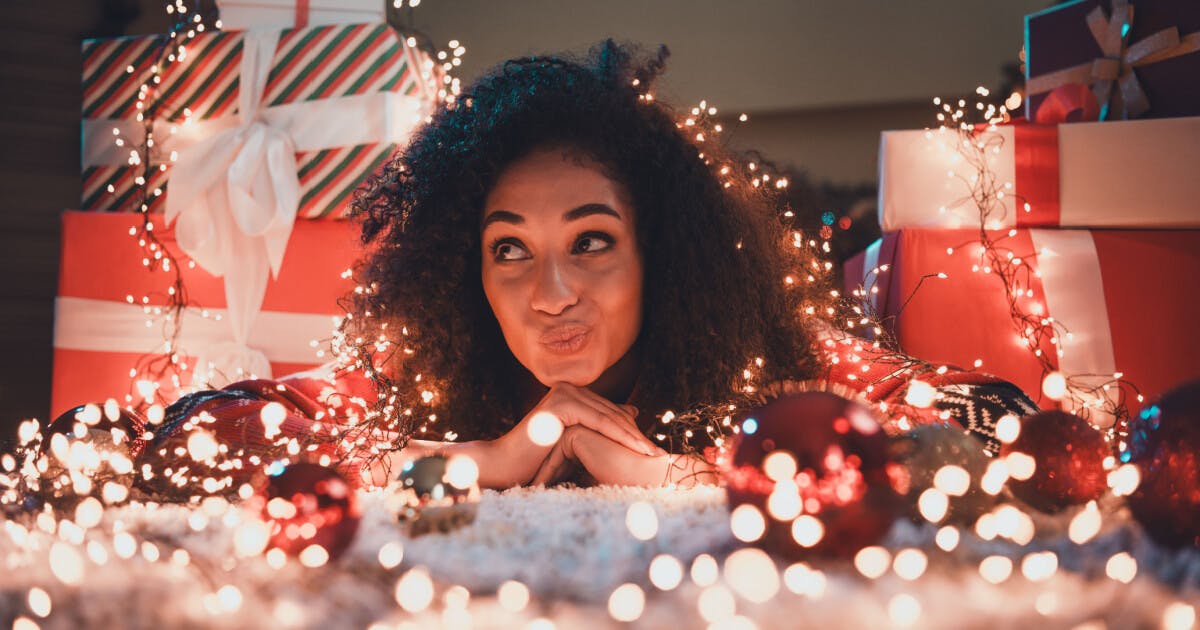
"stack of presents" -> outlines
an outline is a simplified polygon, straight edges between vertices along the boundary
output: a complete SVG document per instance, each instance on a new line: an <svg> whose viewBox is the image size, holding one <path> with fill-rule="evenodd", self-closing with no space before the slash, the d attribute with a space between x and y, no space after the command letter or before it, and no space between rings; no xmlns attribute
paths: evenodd
<svg viewBox="0 0 1200 630"><path fill-rule="evenodd" d="M196 365L213 366L205 381L217 385L249 375L280 376L325 362L320 346L331 338L340 297L353 288L345 273L358 255L355 231L346 216L354 188L367 174L378 168L433 110L443 74L415 44L385 23L384 4L378 0L313 2L260 0L220 2L222 30L186 27L176 33L83 42L82 208L63 213L60 279L56 309L51 413L57 415L80 403L114 398L125 404L157 392L161 401L191 384ZM149 360L170 348L181 358L171 371ZM166 319L166 305L183 296L188 307L173 322ZM143 233L142 204L148 205L151 232L161 248Z"/></svg>
<svg viewBox="0 0 1200 630"><path fill-rule="evenodd" d="M1059 335L1060 348L1045 346L1052 368L1065 375L1094 375L1102 380L1118 373L1141 390L1147 400L1200 375L1200 153L1200 3L1161 0L1077 0L1025 18L1026 85L1024 119L963 135L954 130L892 131L881 135L879 210L884 237L846 265L846 288L876 287L866 296L907 353L932 362L982 370L1013 381L1050 409L1060 404L1043 395L1043 366L1010 314L1013 308L1061 324L1071 335ZM1024 293L1010 305L1001 281L982 256L981 227L990 240L1029 267L1021 276ZM993 211L983 219L977 203L981 191L990 191ZM984 151L963 150L963 140L987 147ZM1140 408L1135 396L1130 411Z"/></svg>

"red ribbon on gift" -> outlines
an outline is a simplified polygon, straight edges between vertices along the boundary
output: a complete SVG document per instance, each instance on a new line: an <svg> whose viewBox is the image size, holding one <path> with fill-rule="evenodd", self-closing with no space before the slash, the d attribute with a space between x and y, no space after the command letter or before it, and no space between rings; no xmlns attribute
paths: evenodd
<svg viewBox="0 0 1200 630"><path fill-rule="evenodd" d="M295 28L305 28L308 24L310 7L309 0L296 0L295 11Z"/></svg>
<svg viewBox="0 0 1200 630"><path fill-rule="evenodd" d="M1023 203L1018 202L1015 224L1019 227L1055 225L1060 224L1059 154L1057 124L1034 124L1023 118L1014 118L1008 122L1002 124L1014 130L1014 150L1015 189ZM987 127L978 128L977 133L986 133ZM1023 207L1026 202L1030 206L1027 213Z"/></svg>

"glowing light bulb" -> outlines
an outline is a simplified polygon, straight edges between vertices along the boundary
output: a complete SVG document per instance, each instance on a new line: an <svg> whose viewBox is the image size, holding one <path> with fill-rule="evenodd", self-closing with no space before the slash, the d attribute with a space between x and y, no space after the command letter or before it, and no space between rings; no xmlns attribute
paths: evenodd
<svg viewBox="0 0 1200 630"><path fill-rule="evenodd" d="M549 446L556 443L562 434L563 430L563 424L559 418L550 412L541 411L533 415L528 426L528 436L538 446Z"/></svg>

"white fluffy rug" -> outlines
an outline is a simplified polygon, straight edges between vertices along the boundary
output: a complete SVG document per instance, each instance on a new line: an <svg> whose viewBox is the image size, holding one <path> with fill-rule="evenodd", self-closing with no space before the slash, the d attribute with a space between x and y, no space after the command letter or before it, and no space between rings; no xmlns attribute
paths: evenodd
<svg viewBox="0 0 1200 630"><path fill-rule="evenodd" d="M689 563L700 554L711 554L719 563L739 545L730 534L723 490L703 487L687 491L604 488L520 489L483 493L474 523L450 533L408 538L397 524L384 492L362 494L363 521L350 550L338 560L320 568L305 568L293 560L276 570L262 556L238 557L232 540L246 514L215 501L202 507L133 505L105 511L102 522L86 530L53 524L50 518L29 528L5 521L0 546L6 565L0 575L0 608L6 628L32 621L42 628L190 627L279 628L450 627L509 628L552 623L561 628L618 626L607 608L611 593L624 582L640 585L646 605L632 626L652 628L701 628L714 621L724 627L885 627L907 624L922 628L1087 627L1186 627L1200 612L1200 551L1168 552L1150 543L1122 509L1114 508L1099 535L1081 547L1069 542L1064 532L1067 515L1037 522L1040 535L1024 548L1008 542L987 542L965 533L955 551L946 553L933 544L934 529L898 521L885 544L889 549L918 548L928 557L928 568L917 580L904 580L893 570L874 580L862 576L850 562L814 562L800 587L782 580L777 593L763 604L740 597L747 585L720 581L701 587L688 576ZM670 592L656 589L648 579L648 565L658 554L670 554L684 562L684 582ZM636 500L651 503L657 515L658 534L649 541L636 540L625 525L627 507ZM418 613L405 612L397 602L398 581L419 592L424 574L433 577L432 604ZM1022 575L1022 558L1043 549L1057 553L1058 571L1036 582ZM533 596L526 607L501 606L495 589L510 579L525 584ZM997 585L982 579L979 561L992 554L1013 560L1012 574ZM1127 583L1105 576L1110 557L1126 550L1138 564L1137 576ZM380 565L379 550L390 542L403 546L403 564L389 570Z"/></svg>

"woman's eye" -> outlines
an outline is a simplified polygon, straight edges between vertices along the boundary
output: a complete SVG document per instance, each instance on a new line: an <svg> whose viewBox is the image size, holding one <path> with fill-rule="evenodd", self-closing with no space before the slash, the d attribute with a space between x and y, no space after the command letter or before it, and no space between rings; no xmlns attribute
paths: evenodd
<svg viewBox="0 0 1200 630"><path fill-rule="evenodd" d="M614 240L609 236L605 234L596 233L594 234L586 234L582 236L577 240L574 248L576 253L593 253L609 249L613 244Z"/></svg>
<svg viewBox="0 0 1200 630"><path fill-rule="evenodd" d="M528 253L520 244L510 240L502 240L493 244L491 248L494 260L499 261L509 261L522 260L530 257Z"/></svg>

